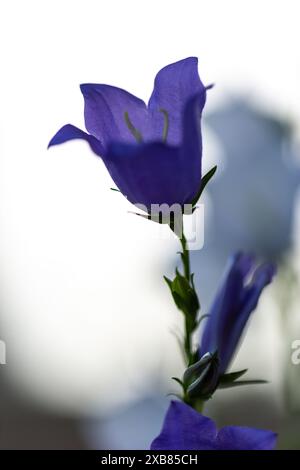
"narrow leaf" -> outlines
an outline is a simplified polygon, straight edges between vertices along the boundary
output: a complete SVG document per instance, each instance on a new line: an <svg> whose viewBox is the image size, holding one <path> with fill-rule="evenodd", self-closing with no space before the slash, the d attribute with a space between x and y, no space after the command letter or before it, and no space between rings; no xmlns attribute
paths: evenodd
<svg viewBox="0 0 300 470"><path fill-rule="evenodd" d="M243 381L237 381L229 383L220 383L218 387L218 388L222 389L234 387L249 385L253 385L266 384L268 383L268 381L262 380L247 380Z"/></svg>
<svg viewBox="0 0 300 470"><path fill-rule="evenodd" d="M222 375L220 379L220 383L232 383L243 375L248 371L248 369L244 369L244 370L237 371L235 372L229 373Z"/></svg>
<svg viewBox="0 0 300 470"><path fill-rule="evenodd" d="M163 277L165 281L168 285L172 293L172 281L168 278L165 276L163 276Z"/></svg>
<svg viewBox="0 0 300 470"><path fill-rule="evenodd" d="M201 195L207 184L213 176L215 173L217 169L217 166L215 166L210 170L202 177L200 187L198 192L192 201L192 206L195 206L199 199Z"/></svg>
<svg viewBox="0 0 300 470"><path fill-rule="evenodd" d="M172 381L173 380L179 384L180 386L184 388L184 384L183 383L180 379L176 377L172 377Z"/></svg>

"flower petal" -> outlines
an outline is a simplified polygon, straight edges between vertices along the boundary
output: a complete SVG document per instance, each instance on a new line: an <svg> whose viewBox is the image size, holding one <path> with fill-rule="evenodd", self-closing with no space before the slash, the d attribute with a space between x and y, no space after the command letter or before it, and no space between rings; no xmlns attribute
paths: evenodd
<svg viewBox="0 0 300 470"><path fill-rule="evenodd" d="M247 322L251 314L256 308L263 289L269 284L270 284L276 271L275 266L269 263L267 263L258 267L253 275L251 283L249 285L245 286L241 293L238 307L236 312L233 311L230 317L228 315L226 325L224 328L224 334L222 335L223 353L222 361L226 369L237 347Z"/></svg>
<svg viewBox="0 0 300 470"><path fill-rule="evenodd" d="M100 140L105 148L110 141L135 142L134 136L129 129L125 119L125 113L127 112L130 120L133 125L142 135L146 139L151 131L148 113L145 103L138 98L124 90L116 87L100 84L83 84L80 86L85 102L85 124L88 132Z"/></svg>
<svg viewBox="0 0 300 470"><path fill-rule="evenodd" d="M88 142L92 150L99 156L103 156L103 149L102 145L94 136L90 135L78 128L70 124L67 124L60 129L54 136L48 144L48 148L52 146L61 144L66 142L70 140L78 139L82 139Z"/></svg>
<svg viewBox="0 0 300 470"><path fill-rule="evenodd" d="M123 194L134 204L142 205L147 207L149 211L154 208L150 206L156 204L166 204L170 207L174 204L178 204L182 205L186 199L187 187L189 183L185 175L185 169L178 149L166 145L162 143L155 143L136 145L129 145L118 143L113 143L108 148L107 154L104 161L112 178Z"/></svg>
<svg viewBox="0 0 300 470"><path fill-rule="evenodd" d="M201 356L207 352L214 352L217 350L220 363L220 373L224 373L232 356L236 342L232 334L232 330L240 313L240 299L243 292L245 279L253 266L254 261L253 257L243 254L237 253L232 258L226 271L221 287L216 296L202 335L200 351Z"/></svg>
<svg viewBox="0 0 300 470"><path fill-rule="evenodd" d="M162 430L158 437L151 443L151 450L213 450L217 432L215 424L212 420L202 415L189 406L182 402L172 401L167 412L164 422Z"/></svg>
<svg viewBox="0 0 300 470"><path fill-rule="evenodd" d="M242 291L237 311L232 313L227 319L226 328L222 336L223 351L223 356L222 360L225 368L228 366L241 338L244 329L251 314L256 308L263 289L271 282L276 270L273 264L266 264L259 266L254 273L251 284L245 287Z"/></svg>
<svg viewBox="0 0 300 470"><path fill-rule="evenodd" d="M186 102L195 94L205 89L199 77L198 70L198 59L194 57L190 57L169 65L160 70L156 76L154 84L154 89L150 98L148 106L153 118L154 134L156 139L161 139L163 131L164 121L160 109L167 111L169 118L169 126L167 142L174 145L178 145L181 141L182 135L182 127L181 116Z"/></svg>
<svg viewBox="0 0 300 470"><path fill-rule="evenodd" d="M218 432L215 423L210 419L202 415L192 408L184 403L180 402L172 401L166 414L161 433L154 440L151 445L151 450L271 450L275 447L277 435L270 431L262 430L253 428L228 426L223 428Z"/></svg>
<svg viewBox="0 0 300 470"><path fill-rule="evenodd" d="M228 426L221 429L218 434L217 439L217 448L220 450L271 450L275 447L277 438L277 434L270 431L257 429L253 428Z"/></svg>
<svg viewBox="0 0 300 470"><path fill-rule="evenodd" d="M180 150L187 175L186 176L188 182L187 187L188 194L186 202L191 204L197 194L198 194L201 183L202 171L202 146L201 123L201 116L206 100L206 91L205 89L190 98L185 105L182 121L183 136Z"/></svg>

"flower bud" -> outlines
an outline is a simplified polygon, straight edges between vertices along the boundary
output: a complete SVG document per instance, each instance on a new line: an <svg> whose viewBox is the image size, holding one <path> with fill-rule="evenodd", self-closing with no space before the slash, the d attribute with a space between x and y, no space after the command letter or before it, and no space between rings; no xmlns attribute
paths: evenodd
<svg viewBox="0 0 300 470"><path fill-rule="evenodd" d="M208 352L201 357L199 361L188 368L184 373L183 380L187 387L187 393L190 398L199 398L206 399L210 397L215 390L218 384L219 376L219 362L217 357L217 353L212 354Z"/></svg>

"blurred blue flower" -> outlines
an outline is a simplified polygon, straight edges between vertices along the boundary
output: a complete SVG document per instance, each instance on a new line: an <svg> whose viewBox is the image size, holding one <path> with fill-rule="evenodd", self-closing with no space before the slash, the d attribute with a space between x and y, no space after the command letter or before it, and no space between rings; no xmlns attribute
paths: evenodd
<svg viewBox="0 0 300 470"><path fill-rule="evenodd" d="M197 271L195 282L199 290L203 310L207 312L217 283L228 257L238 250L256 254L259 258L279 264L292 247L294 210L300 179L299 157L297 148L292 144L292 129L289 123L276 118L260 109L256 109L254 105L244 98L234 98L205 116L205 121L209 129L213 131L220 158L212 161L218 163L218 172L205 192L208 198L204 200L206 213L205 226L205 242L202 251L191 251L192 263Z"/></svg>
<svg viewBox="0 0 300 470"><path fill-rule="evenodd" d="M296 162L297 156L294 148L291 144L291 126L287 123L258 110L244 99L236 99L207 116L206 121L208 125L214 132L222 148L222 162L219 166L219 174L214 180L214 184L208 188L212 204L212 220L210 233L206 237L210 242L216 257L222 256L227 258L228 254L238 249L248 252L254 252L265 259L278 261L291 245L293 214L294 205L300 182L300 170Z"/></svg>
<svg viewBox="0 0 300 470"><path fill-rule="evenodd" d="M151 444L151 450L271 450L275 448L277 435L273 432L269 431L246 427L230 426L223 427L218 431L214 422L209 418L204 416L189 406L182 402L172 401L166 415L161 433Z"/></svg>
<svg viewBox="0 0 300 470"><path fill-rule="evenodd" d="M101 157L114 181L120 190L132 203L146 206L148 210L152 204L190 204L198 192L201 184L202 141L200 127L200 118L206 99L206 89L200 80L197 68L197 58L191 57L165 67L156 76L154 89L147 106L142 100L119 88L98 84L87 84L81 85L85 103L85 122L87 133L70 124L61 128L50 142L49 146L60 144L73 139L83 139L87 141L94 152Z"/></svg>
<svg viewBox="0 0 300 470"><path fill-rule="evenodd" d="M256 307L263 289L271 282L275 272L275 266L270 263L263 264L255 268L255 261L253 257L245 254L238 253L231 259L223 281L217 294L214 302L209 312L209 316L203 331L200 346L200 357L208 352L213 353L217 351L219 366L218 370L220 374L224 374L228 367L234 354L246 324L250 315Z"/></svg>

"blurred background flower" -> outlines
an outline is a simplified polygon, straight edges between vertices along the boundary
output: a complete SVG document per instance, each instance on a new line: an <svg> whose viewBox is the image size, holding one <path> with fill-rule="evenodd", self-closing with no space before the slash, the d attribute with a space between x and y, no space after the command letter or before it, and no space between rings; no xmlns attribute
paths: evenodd
<svg viewBox="0 0 300 470"><path fill-rule="evenodd" d="M298 419L300 367L290 364L291 340L300 339L298 272L300 267L299 240L299 151L297 145L300 126L299 88L300 66L298 21L300 9L298 0L208 2L192 0L185 6L178 0L167 0L161 5L159 17L152 3L89 0L72 2L72 13L68 0L46 2L13 0L0 6L1 67L0 160L0 214L1 298L0 337L7 344L7 366L0 365L1 409L0 448L145 448L159 431L168 402L164 394L175 390L168 377L181 374L183 368L176 342L170 331L181 327L180 316L173 306L161 276L173 273L178 246L175 240L157 239L154 225L126 213L132 206L118 194L108 190L113 185L99 159L95 158L84 143L70 143L50 154L46 150L49 135L67 121L82 122L82 104L77 84L84 82L109 83L123 87L145 99L151 92L153 75L163 65L191 55L199 56L199 69L205 83L215 82L217 86L209 94L204 117L206 126L203 130L205 172L217 162L218 170L205 199L205 243L203 251L194 252L192 261L204 314L210 305L228 254L242 248L279 263L279 277L260 302L234 367L249 367L249 375L269 379L271 384L235 391L219 391L211 403L209 412L219 425L245 425L278 431L280 448L300 448Z"/></svg>

